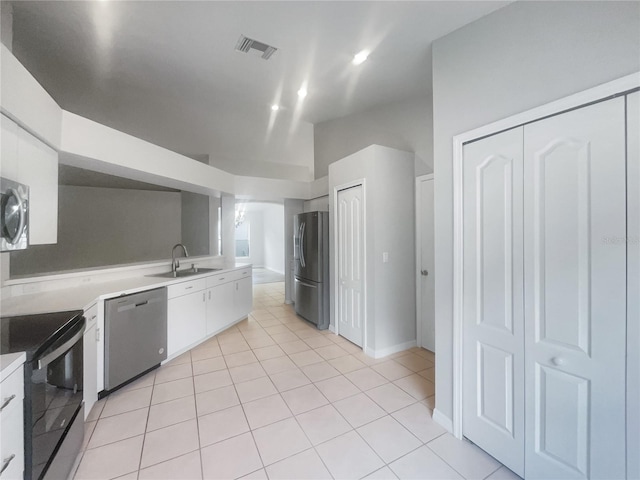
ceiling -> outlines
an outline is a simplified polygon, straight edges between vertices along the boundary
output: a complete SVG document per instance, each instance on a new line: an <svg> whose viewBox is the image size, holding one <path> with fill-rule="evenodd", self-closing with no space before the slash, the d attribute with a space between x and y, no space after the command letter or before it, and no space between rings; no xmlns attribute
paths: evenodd
<svg viewBox="0 0 640 480"><path fill-rule="evenodd" d="M509 2L461 1L373 2L172 1L15 1L13 6L13 53L64 109L186 155L209 157L210 163L233 173L305 180L313 179L313 124L355 113L382 104L431 94L431 43L438 38L501 7ZM240 34L279 48L268 61L256 55L234 51ZM354 54L364 49L372 51L368 60L358 67L350 64ZM297 91L306 84L308 96L299 102ZM269 107L275 102L283 107L275 114Z"/></svg>

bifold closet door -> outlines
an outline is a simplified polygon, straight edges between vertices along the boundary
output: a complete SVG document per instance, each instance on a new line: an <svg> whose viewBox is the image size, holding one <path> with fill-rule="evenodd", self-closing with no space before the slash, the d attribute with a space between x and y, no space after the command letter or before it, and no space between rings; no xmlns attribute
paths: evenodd
<svg viewBox="0 0 640 480"><path fill-rule="evenodd" d="M520 476L524 475L524 374L523 232L523 128L519 127L469 144L464 146L463 181L464 253L463 378L463 435L496 458Z"/></svg>
<svg viewBox="0 0 640 480"><path fill-rule="evenodd" d="M529 478L625 478L625 367L626 319L626 246L622 239L626 238L625 97L620 97L529 124L524 127L524 217L526 433L525 476Z"/></svg>
<svg viewBox="0 0 640 480"><path fill-rule="evenodd" d="M632 479L640 478L640 295L640 134L640 92L636 92L627 96L627 182L628 194L627 217L628 226L627 239L628 268L627 273L627 381L627 478Z"/></svg>

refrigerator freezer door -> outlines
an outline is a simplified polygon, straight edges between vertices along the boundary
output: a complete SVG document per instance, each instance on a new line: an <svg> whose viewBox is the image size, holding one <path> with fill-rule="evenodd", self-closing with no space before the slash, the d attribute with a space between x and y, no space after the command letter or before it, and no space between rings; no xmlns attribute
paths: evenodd
<svg viewBox="0 0 640 480"><path fill-rule="evenodd" d="M323 218L319 212L310 212L297 215L294 224L294 246L298 246L295 253L295 275L303 279L311 280L315 282L323 282L323 255L325 255L322 239L323 235L322 229L324 225Z"/></svg>
<svg viewBox="0 0 640 480"><path fill-rule="evenodd" d="M303 279L296 276L295 281L295 310L297 314L314 324L320 329L326 329L329 325L327 312L325 311L328 307L325 300L324 289L328 287L323 282L314 282Z"/></svg>

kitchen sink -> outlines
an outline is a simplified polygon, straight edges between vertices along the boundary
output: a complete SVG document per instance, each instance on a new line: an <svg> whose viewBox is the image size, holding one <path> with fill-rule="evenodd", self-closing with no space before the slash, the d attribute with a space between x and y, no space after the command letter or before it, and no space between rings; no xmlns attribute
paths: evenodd
<svg viewBox="0 0 640 480"><path fill-rule="evenodd" d="M194 269L178 270L174 272L172 271L156 274L146 275L149 277L174 278L181 278L193 276L208 273L223 270L220 268L196 268Z"/></svg>

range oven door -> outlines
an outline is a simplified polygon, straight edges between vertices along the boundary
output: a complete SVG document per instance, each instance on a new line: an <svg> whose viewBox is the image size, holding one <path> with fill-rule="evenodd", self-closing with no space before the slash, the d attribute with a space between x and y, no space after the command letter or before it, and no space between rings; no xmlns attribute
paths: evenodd
<svg viewBox="0 0 640 480"><path fill-rule="evenodd" d="M26 380L25 425L30 418L30 429L25 427L25 478L52 478L53 470L58 478L66 478L70 472L83 439L83 429L77 427L85 421L82 414L83 400L83 336L85 325L85 318L81 317L45 351L33 359L25 372Z"/></svg>

